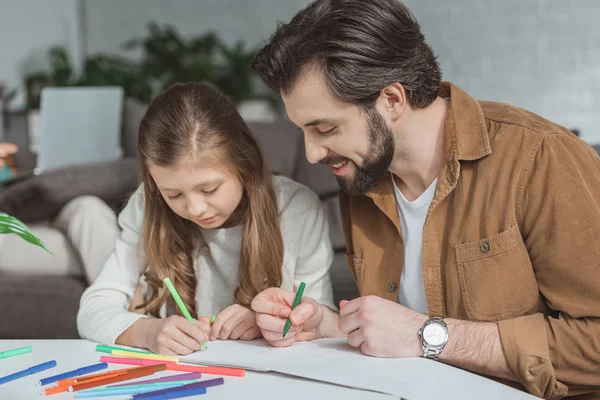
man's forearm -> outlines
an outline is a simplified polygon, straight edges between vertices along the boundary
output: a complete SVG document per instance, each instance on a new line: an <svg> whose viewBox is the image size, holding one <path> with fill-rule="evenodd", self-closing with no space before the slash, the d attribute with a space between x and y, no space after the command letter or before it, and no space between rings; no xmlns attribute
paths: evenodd
<svg viewBox="0 0 600 400"><path fill-rule="evenodd" d="M339 330L339 318L340 318L338 313L325 306L321 305L321 307L323 314L323 319L318 329L317 338L344 338L348 336Z"/></svg>
<svg viewBox="0 0 600 400"><path fill-rule="evenodd" d="M510 371L503 351L497 324L493 323L464 321L453 319L446 319L445 321L448 326L449 336L448 341L440 356L440 360L446 363L481 374L516 381L516 379Z"/></svg>

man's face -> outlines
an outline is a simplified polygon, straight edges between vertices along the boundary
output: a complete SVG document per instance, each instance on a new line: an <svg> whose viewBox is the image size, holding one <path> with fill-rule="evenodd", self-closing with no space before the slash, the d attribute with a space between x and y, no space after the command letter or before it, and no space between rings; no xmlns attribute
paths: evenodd
<svg viewBox="0 0 600 400"><path fill-rule="evenodd" d="M392 133L381 116L375 108L366 112L356 105L344 102L334 97L320 73L315 72L300 78L291 92L286 96L282 96L290 120L302 129L305 138L306 156L309 162L314 163L320 162L330 166L342 189L352 195L363 195L380 179L386 174L394 156L395 141Z"/></svg>

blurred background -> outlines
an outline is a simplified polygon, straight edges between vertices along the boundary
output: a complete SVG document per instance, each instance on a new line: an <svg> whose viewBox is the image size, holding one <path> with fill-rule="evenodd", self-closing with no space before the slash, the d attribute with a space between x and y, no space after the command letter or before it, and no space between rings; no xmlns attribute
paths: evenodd
<svg viewBox="0 0 600 400"><path fill-rule="evenodd" d="M248 109L248 117L270 118L262 102L273 104L273 98L253 78L249 66L253 54L269 35L278 20L286 21L309 2L305 0L170 0L0 0L0 82L4 83L5 105L14 110L39 107L39 88L43 85L123 85L126 95L147 102L152 95L174 81L207 79L213 81ZM600 29L596 26L600 16L600 2L596 0L508 0L504 1L456 0L449 2L434 0L405 0L420 22L441 63L444 79L453 81L477 98L509 102L530 110L579 132L582 138L590 142L600 142L600 133L596 127L600 125ZM5 97L15 89L15 97L10 100Z"/></svg>
<svg viewBox="0 0 600 400"><path fill-rule="evenodd" d="M58 338L77 337L75 321L80 295L91 281L82 271L86 260L78 250L77 233L64 224L57 225L58 217L74 200L94 196L117 213L138 184L137 128L151 98L175 81L212 81L233 99L243 117L248 121L273 170L311 187L320 197L329 218L335 255L332 271L336 300L353 298L357 292L347 266L337 200L337 184L331 172L305 161L302 135L287 122L278 96L266 89L249 68L254 55L280 21L287 21L310 1L306 0L0 0L0 142L16 143L20 150L7 159L0 177L0 210L23 220L44 237L51 250L63 256L50 259L42 250L26 247L20 250L0 234L0 304L9 304L0 327L0 338ZM511 103L541 115L564 126L592 145L600 145L600 0L404 0L419 21L440 62L444 80L452 81L476 98ZM90 232L101 232L90 222L87 228ZM38 318L25 318L33 309Z"/></svg>

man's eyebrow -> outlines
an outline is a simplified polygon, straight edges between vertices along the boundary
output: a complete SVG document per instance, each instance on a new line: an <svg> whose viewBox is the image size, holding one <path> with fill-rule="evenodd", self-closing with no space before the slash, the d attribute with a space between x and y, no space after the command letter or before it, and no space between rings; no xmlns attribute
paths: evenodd
<svg viewBox="0 0 600 400"><path fill-rule="evenodd" d="M332 121L328 119L324 118L325 119L316 119L305 124L304 123L304 127L309 127L327 123L331 123Z"/></svg>

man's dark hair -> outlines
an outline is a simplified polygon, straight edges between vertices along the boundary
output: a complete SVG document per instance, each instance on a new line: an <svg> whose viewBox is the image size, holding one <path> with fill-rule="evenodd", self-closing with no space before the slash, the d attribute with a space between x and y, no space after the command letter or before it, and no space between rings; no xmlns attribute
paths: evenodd
<svg viewBox="0 0 600 400"><path fill-rule="evenodd" d="M367 109L372 107L384 87L395 82L402 83L411 106L421 108L430 105L436 97L440 86L441 74L437 59L421 32L420 26L408 8L399 0L316 0L295 15L289 23L279 23L269 42L255 57L253 67L271 89L289 95L300 75L314 68L323 73L328 86L336 97Z"/></svg>

